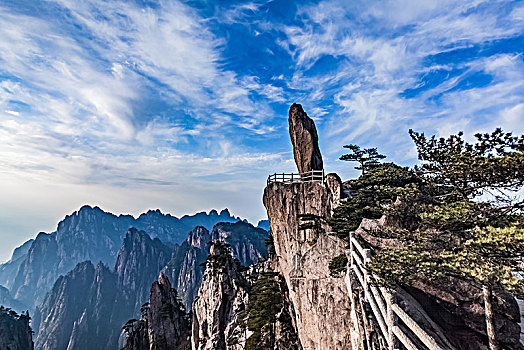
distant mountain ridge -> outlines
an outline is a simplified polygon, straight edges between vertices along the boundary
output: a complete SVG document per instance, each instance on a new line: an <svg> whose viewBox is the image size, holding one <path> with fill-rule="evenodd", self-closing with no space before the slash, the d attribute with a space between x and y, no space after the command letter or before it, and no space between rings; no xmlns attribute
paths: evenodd
<svg viewBox="0 0 524 350"><path fill-rule="evenodd" d="M39 233L35 239L28 241L14 251L12 259L0 266L0 285L9 289L11 295L26 308L33 310L38 304L42 302L45 295L51 288L58 277L67 273L79 263L88 260L96 262L101 261L107 266L113 266L127 230L132 227L146 231L153 238L159 238L163 243L171 246L182 243L193 228L199 225L211 230L214 225L219 222L236 222L242 219L232 216L226 208L219 213L215 209L208 213L202 212L178 218L169 214L164 214L159 210L151 210L140 215L136 218L130 215L117 215L104 211L98 207L92 207L86 205L60 221L55 232L49 233Z"/></svg>
<svg viewBox="0 0 524 350"><path fill-rule="evenodd" d="M223 240L230 244L235 255L243 265L267 259L267 248L264 243L269 233L244 222L216 224L211 233L204 227L200 226L191 231L183 245L171 247L161 242L158 238L152 239L146 232L131 228L127 233L112 271L100 261L96 267L89 261L80 263L65 276L60 276L34 315L34 327L37 332L35 348L43 350L62 349L113 349L117 348L122 326L129 319L137 317L142 304L148 300L151 285L158 277L160 271L167 271L177 283L172 286L185 293L181 298L190 306L201 284L203 268L200 264L205 261L210 249L209 241L214 238Z"/></svg>

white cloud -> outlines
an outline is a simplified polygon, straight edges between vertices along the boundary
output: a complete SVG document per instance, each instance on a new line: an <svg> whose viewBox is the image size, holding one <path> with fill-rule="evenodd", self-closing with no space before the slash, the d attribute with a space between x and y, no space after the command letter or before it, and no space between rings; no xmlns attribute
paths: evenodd
<svg viewBox="0 0 524 350"><path fill-rule="evenodd" d="M282 47L289 49L300 69L295 74L292 87L302 86L307 93L303 98L308 101L327 100L328 87L336 91L331 95L335 106L329 118L322 121L320 128L328 138L324 143L324 148L331 157L342 152L341 145L348 143L360 143L366 146L379 146L393 160L404 161L413 156L412 145L406 130L413 128L431 133L448 134L463 130L467 132L487 131L498 125L518 133L524 131L523 126L497 117L500 110L513 106L521 99L524 86L524 67L520 54L501 54L485 57L472 57L462 62L453 63L447 67L439 63L428 66L427 57L457 47L485 46L487 41L507 38L523 32L524 22L518 20L519 10L515 9L509 17L503 11L504 6L485 1L456 2L452 1L419 1L407 0L387 2L348 2L333 0L302 7L303 26L283 27L288 39L279 41ZM452 68L463 69L462 73L454 77L449 77L423 91L417 96L407 99L400 94L406 89L416 87L422 74L434 72L438 69L452 70ZM302 73L325 55L348 59L336 71L309 77ZM455 89L458 83L477 72L484 72L492 76L493 81L485 86L466 89ZM327 166L336 166L333 162Z"/></svg>

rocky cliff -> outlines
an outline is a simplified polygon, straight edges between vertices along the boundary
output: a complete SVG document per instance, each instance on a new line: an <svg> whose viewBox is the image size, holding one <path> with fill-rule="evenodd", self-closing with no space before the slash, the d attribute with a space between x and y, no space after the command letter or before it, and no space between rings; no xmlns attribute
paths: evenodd
<svg viewBox="0 0 524 350"><path fill-rule="evenodd" d="M333 193L326 185L320 182L290 184L274 183L268 185L264 192L264 204L267 210L276 253L275 262L275 270L284 276L295 311L298 334L304 349L331 349L350 348L349 333L349 296L343 279L332 277L328 268L331 259L345 252L345 244L337 238L329 235L330 227L324 222L330 214L333 203ZM307 229L301 229L301 219L302 215L314 215L316 222Z"/></svg>
<svg viewBox="0 0 524 350"><path fill-rule="evenodd" d="M176 290L172 288L168 278L164 274L160 274L159 280L153 283L150 293L149 302L142 308L143 314L141 319L136 321L132 320L126 324L124 328L126 333L126 338L123 350L190 350L190 339L191 321L189 316L185 311L184 305L179 300Z"/></svg>
<svg viewBox="0 0 524 350"><path fill-rule="evenodd" d="M137 316L139 308L150 296L151 285L161 270L168 271L190 306L200 286L203 267L199 265L205 261L209 250L209 242L213 235L231 241L241 259L249 262L267 257L267 249L263 243L268 233L243 222L225 224L218 223L211 233L203 227L194 228L180 247L176 245L172 248L162 243L158 238L152 239L143 231L132 228L128 230L115 263L114 270L110 270L101 262L95 269L90 262L82 263L64 277L60 277L35 314L35 328L38 332L36 343L37 349L86 349L97 347L110 349L117 346L121 327L126 320Z"/></svg>
<svg viewBox="0 0 524 350"><path fill-rule="evenodd" d="M202 279L203 271L201 264L205 261L208 255L210 247L208 243L213 240L222 240L230 244L233 256L246 266L268 258L267 248L264 243L265 240L268 236L268 232L262 229L256 228L250 224L243 222L237 222L235 223L219 223L214 226L210 233L205 227L196 227L178 249L163 271L172 281L187 309L190 310L199 288Z"/></svg>
<svg viewBox="0 0 524 350"><path fill-rule="evenodd" d="M240 272L240 265L234 261L229 248L225 242L217 241L212 244L209 255L206 261L206 267L199 293L193 305L192 346L193 350L219 350L224 349L239 350L244 349L247 336L246 328L243 324L243 319L247 307L249 284L246 279Z"/></svg>
<svg viewBox="0 0 524 350"><path fill-rule="evenodd" d="M33 350L32 331L30 324L30 318L28 313L20 314L20 315L13 311L0 306L0 349L5 350Z"/></svg>
<svg viewBox="0 0 524 350"><path fill-rule="evenodd" d="M264 229L252 227L253 225L243 222L238 222L234 223L219 223L214 226L211 235L211 240L215 241L220 240L227 242L230 246L234 258L238 259L242 265L247 266L258 263L259 261L267 259L268 255L265 240L268 236L268 232Z"/></svg>
<svg viewBox="0 0 524 350"><path fill-rule="evenodd" d="M20 246L14 249L11 259L3 264L0 265L0 284L6 288L10 290L12 286L16 277L16 275L21 264L24 260L31 246L35 239L30 239Z"/></svg>
<svg viewBox="0 0 524 350"><path fill-rule="evenodd" d="M118 255L114 270L117 278L118 290L122 292L133 305L133 310L139 310L144 301L148 298L151 284L157 277L159 272L164 268L171 257L173 250L172 248L162 243L158 238L152 239L146 232L131 228L126 235Z"/></svg>
<svg viewBox="0 0 524 350"><path fill-rule="evenodd" d="M304 349L333 349L350 348L349 325L349 317L350 299L343 279L331 276L328 266L332 258L345 252L345 243L329 234L331 230L327 222L333 208L341 197L341 185L338 176L328 175L325 181L292 183L276 182L268 184L264 191L263 201L268 214L275 249L274 268L284 277L296 315L296 322L299 338ZM289 113L289 130L298 172L323 169L322 159L318 145L318 137L314 123L298 104L292 104Z"/></svg>
<svg viewBox="0 0 524 350"><path fill-rule="evenodd" d="M418 322L429 333L436 339L444 338L449 347L467 350L478 350L487 348L487 338L483 296L481 286L474 282L456 278L450 278L448 282L438 284L423 280L416 280L412 286L405 286L396 293L411 301L402 305L405 311ZM524 348L520 342L521 329L519 324L521 320L519 307L515 298L507 292L495 289L493 307L494 321L497 335L501 348L520 350ZM370 219L364 219L354 234L364 246L374 249L390 247L396 244L395 240L378 237L372 234L377 228L394 226L398 225L399 220L385 214L382 218L374 220ZM359 307L359 299L363 298L362 294L358 287L354 288L356 283L352 283L349 288L353 290L353 297L359 313L359 320L361 324L360 339L366 339L362 319L373 320L369 313ZM427 322L416 309L422 310L431 320L432 325ZM369 328L379 327L370 323Z"/></svg>
<svg viewBox="0 0 524 350"><path fill-rule="evenodd" d="M272 271L269 261L261 262L248 268L241 265L233 258L230 248L226 243L219 241L214 241L210 254L206 262L206 269L198 295L193 305L192 346L193 350L203 350L220 349L225 350L286 349L297 350L302 349L296 332L294 310L289 298L283 278L279 274Z"/></svg>
<svg viewBox="0 0 524 350"><path fill-rule="evenodd" d="M12 297L8 289L2 286L0 286L0 305L1 305L7 308L10 308L18 312L22 312L28 308Z"/></svg>
<svg viewBox="0 0 524 350"><path fill-rule="evenodd" d="M209 251L209 242L211 238L210 232L205 228L201 226L197 226L189 234L187 238L177 250L163 270L163 271L172 282L187 310L190 310L192 303L196 296L202 279L203 269L201 265L205 260Z"/></svg>

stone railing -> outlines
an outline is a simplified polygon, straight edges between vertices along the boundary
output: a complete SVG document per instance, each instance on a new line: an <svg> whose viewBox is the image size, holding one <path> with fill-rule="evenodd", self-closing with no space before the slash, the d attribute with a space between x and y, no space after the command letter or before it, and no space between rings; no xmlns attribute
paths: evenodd
<svg viewBox="0 0 524 350"><path fill-rule="evenodd" d="M364 292L364 299L369 305L374 318L378 324L378 331L386 341L390 350L400 349L400 343L409 350L416 350L420 348L416 345L421 343L431 350L454 350L441 329L429 316L418 302L410 295L400 287L387 288L377 285L373 276L368 273L364 265L371 260L371 250L363 247L351 233L350 240L350 248L347 252L350 267ZM416 318L423 320L423 324L418 322L404 310L401 305L410 305L410 314L416 313ZM425 327L431 328L431 332L425 331ZM403 328L410 330L406 333L401 327L401 323Z"/></svg>
<svg viewBox="0 0 524 350"><path fill-rule="evenodd" d="M269 175L267 181L267 185L276 182L288 184L294 183L309 182L325 182L325 175L324 170L313 170L303 173L276 173Z"/></svg>

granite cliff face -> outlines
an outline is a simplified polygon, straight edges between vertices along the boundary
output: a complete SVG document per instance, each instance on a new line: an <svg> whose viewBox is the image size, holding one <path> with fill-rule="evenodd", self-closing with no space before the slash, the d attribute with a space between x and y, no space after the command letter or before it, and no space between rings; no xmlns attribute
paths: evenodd
<svg viewBox="0 0 524 350"><path fill-rule="evenodd" d="M214 241L210 254L206 262L206 268L198 296L193 305L192 344L193 350L238 350L242 349L251 350L261 349L298 350L302 349L296 330L294 309L290 301L286 286L282 276L272 271L270 261L260 262L249 267L243 267L233 257L229 246L221 241Z"/></svg>
<svg viewBox="0 0 524 350"><path fill-rule="evenodd" d="M30 239L17 248L13 251L11 259L5 263L0 265L0 282L5 288L10 289L14 282L16 275L21 264L24 260L31 246L35 239Z"/></svg>
<svg viewBox="0 0 524 350"><path fill-rule="evenodd" d="M151 285L161 271L169 272L186 301L191 305L200 285L203 267L199 265L205 261L209 250L209 242L212 236L224 238L232 243L242 260L249 262L267 257L267 249L263 243L268 233L243 222L217 224L211 233L203 227L198 227L193 230L181 246L170 247L161 242L158 238L152 239L143 231L132 228L128 230L115 263L114 270L110 270L102 262L95 268L89 261L78 265L73 271L58 279L53 288L35 314L34 324L37 331L37 349L88 349L96 347L106 349L117 348L121 329L125 321L137 315L141 306L150 296Z"/></svg>
<svg viewBox="0 0 524 350"><path fill-rule="evenodd" d="M158 238L152 239L146 232L131 228L128 232L118 255L114 270L117 277L118 288L130 301L134 301L133 306L133 310L139 310L141 305L148 297L151 284L156 278L158 274L167 263L171 257L173 249L161 242Z"/></svg>
<svg viewBox="0 0 524 350"><path fill-rule="evenodd" d="M179 300L176 290L172 288L167 276L160 274L158 281L155 281L151 287L149 304L143 308L143 315L141 319L137 321L132 321L125 326L127 333L123 350L190 350L190 341L191 321L189 316L185 311L183 304Z"/></svg>
<svg viewBox="0 0 524 350"><path fill-rule="evenodd" d="M38 332L36 344L36 349L67 349L75 321L79 320L83 314L85 301L89 299L91 285L95 275L95 268L89 261L78 265L75 269L65 276L59 278L56 282L52 290L45 300L40 309L35 315L34 320L35 328ZM103 270L101 265L99 270Z"/></svg>
<svg viewBox="0 0 524 350"><path fill-rule="evenodd" d="M268 255L265 243L265 239L268 238L268 232L263 229L254 227L250 224L243 222L237 222L235 223L219 223L214 226L211 235L211 240L215 241L219 240L227 242L230 246L234 257L239 260L242 265L247 266L258 263L259 261L267 259Z"/></svg>
<svg viewBox="0 0 524 350"><path fill-rule="evenodd" d="M201 282L204 268L201 265L206 259L209 253L210 246L208 242L216 240L221 240L230 244L233 252L233 256L239 260L241 264L246 266L256 263L261 260L267 259L268 253L264 242L268 235L267 231L254 227L250 224L243 222L238 222L234 223L219 223L214 226L210 233L205 227L197 227L191 231L188 237L176 251L164 270L163 271L172 281L187 309L189 311L196 296Z"/></svg>
<svg viewBox="0 0 524 350"><path fill-rule="evenodd" d="M246 279L239 271L240 265L234 261L229 249L225 243L218 241L211 246L210 253L206 261L206 267L199 293L193 305L192 346L192 350L218 350L223 349L240 350L245 348L246 336L246 330L242 323L242 319L247 307L249 285Z"/></svg>
<svg viewBox="0 0 524 350"><path fill-rule="evenodd" d="M18 301L12 297L8 289L3 287L4 286L0 286L0 305L1 305L7 308L10 308L18 312L22 312L28 308L22 304Z"/></svg>
<svg viewBox="0 0 524 350"><path fill-rule="evenodd" d="M343 279L331 277L328 266L332 258L345 253L345 244L337 238L328 234L331 230L326 222L334 206L341 198L341 183L328 176L330 181L292 183L272 182L265 189L263 199L268 215L275 249L274 268L284 277L296 315L296 322L299 338L304 349L335 349L350 348L349 325L349 317L350 299ZM318 138L315 125L298 104L292 104L289 113L289 129L297 167L299 172L323 169L322 159L318 146Z"/></svg>
<svg viewBox="0 0 524 350"><path fill-rule="evenodd" d="M298 334L304 349L333 349L350 348L349 331L349 296L343 279L332 277L328 268L331 258L345 253L345 244L337 238L327 234L330 230L325 221L330 213L333 201L333 194L327 186L320 182L290 184L276 183L269 184L264 191L264 204L267 210L276 253L274 261L275 270L283 275L289 290L290 299L295 309ZM299 228L301 223L299 215L312 214L319 218L318 227L303 230Z"/></svg>
<svg viewBox="0 0 524 350"><path fill-rule="evenodd" d="M423 310L438 327L440 334L444 336L449 344L456 349L475 350L485 349L487 345L487 339L484 309L484 303L481 286L471 281L462 280L457 278L451 278L447 284L437 284L422 280L416 281L413 286L405 288L399 292L412 303L403 305L407 312L414 311L415 305ZM521 330L519 323L521 318L517 302L513 296L501 290L496 290L494 294L493 309L496 332L502 349L511 349L520 350L524 348L520 342ZM385 215L380 219L363 219L355 234L362 244L373 249L390 247L395 244L395 240L377 237L370 233L379 227L398 226L398 221L394 217ZM432 334L431 325L425 325L425 320L418 315L411 312L411 316L423 325L425 330ZM354 288L354 283L348 287L353 290L355 304L359 304L358 300L363 298L358 288ZM370 318L359 308L360 319ZM364 331L361 326L360 338L365 339ZM438 334L433 338L438 339Z"/></svg>
<svg viewBox="0 0 524 350"><path fill-rule="evenodd" d="M289 110L289 130L294 153L295 160L299 173L303 173L313 170L323 170L323 163L322 158L318 144L318 136L315 124L311 118L306 114L301 105L294 103Z"/></svg>
<svg viewBox="0 0 524 350"><path fill-rule="evenodd" d="M203 269L201 265L205 260L209 251L209 247L208 243L211 239L210 232L202 226L198 226L191 231L187 238L177 250L162 271L169 277L178 293L178 294L185 306L186 310L190 310L192 303L196 296L202 279Z"/></svg>

